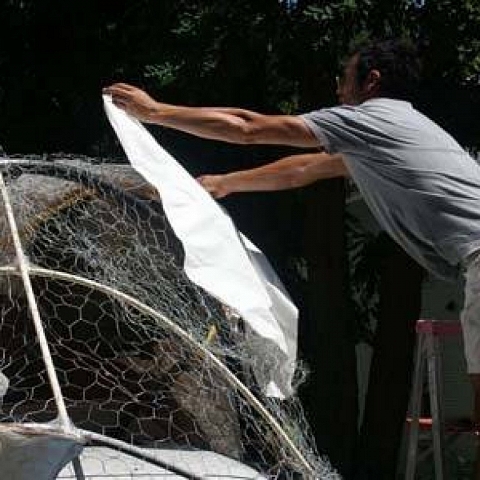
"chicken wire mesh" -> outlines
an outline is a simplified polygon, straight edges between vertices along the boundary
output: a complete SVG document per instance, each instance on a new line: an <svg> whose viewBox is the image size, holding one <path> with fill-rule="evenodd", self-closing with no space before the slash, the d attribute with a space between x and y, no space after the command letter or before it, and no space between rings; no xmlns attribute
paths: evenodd
<svg viewBox="0 0 480 480"><path fill-rule="evenodd" d="M165 217L158 195L128 166L61 158L50 159L3 159L1 168L24 252L28 260L27 267L68 415L74 426L91 439L134 452L149 452L149 459L161 458L161 449L212 451L249 465L265 478L338 478L326 460L318 455L300 404L296 396L282 401L264 396L255 383L249 350L245 346L242 321L216 300L188 279L182 269L183 252ZM0 207L0 371L5 384L0 415L1 424L43 424L57 420L57 408L17 267L17 258L3 203Z"/></svg>

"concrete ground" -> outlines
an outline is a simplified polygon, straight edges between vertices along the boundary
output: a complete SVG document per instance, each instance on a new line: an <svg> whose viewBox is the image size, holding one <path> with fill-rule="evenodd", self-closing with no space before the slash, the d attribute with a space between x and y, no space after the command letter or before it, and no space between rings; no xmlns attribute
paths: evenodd
<svg viewBox="0 0 480 480"><path fill-rule="evenodd" d="M188 477L177 474L142 460L106 447L86 447L80 458L85 480L184 480ZM263 478L258 472L240 463L216 453L205 451L165 450L156 450L157 457L168 464L206 480L259 480ZM57 478L63 480L82 480L75 475L72 462L62 470Z"/></svg>

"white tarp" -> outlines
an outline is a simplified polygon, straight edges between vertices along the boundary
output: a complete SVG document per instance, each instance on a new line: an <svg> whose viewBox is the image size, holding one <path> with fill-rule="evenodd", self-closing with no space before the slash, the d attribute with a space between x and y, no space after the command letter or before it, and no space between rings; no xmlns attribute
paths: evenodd
<svg viewBox="0 0 480 480"><path fill-rule="evenodd" d="M256 379L266 394L282 398L291 394L291 384L297 347L297 324L298 312L263 253L235 229L231 219L187 171L167 152L161 147L141 123L112 104L111 97L104 95L104 104L107 115L133 168L159 191L165 213L175 233L183 245L185 253L184 270L191 280L238 313L255 333L248 337L254 360Z"/></svg>

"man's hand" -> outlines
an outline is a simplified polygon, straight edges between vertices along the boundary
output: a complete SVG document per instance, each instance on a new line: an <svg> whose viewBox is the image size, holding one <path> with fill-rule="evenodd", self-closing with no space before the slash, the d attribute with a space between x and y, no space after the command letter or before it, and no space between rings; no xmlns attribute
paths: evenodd
<svg viewBox="0 0 480 480"><path fill-rule="evenodd" d="M222 198L228 195L231 191L227 188L226 175L203 175L197 178L197 180L207 192L211 194L212 197L217 199Z"/></svg>
<svg viewBox="0 0 480 480"><path fill-rule="evenodd" d="M108 94L112 96L112 101L117 107L121 108L131 115L143 122L148 123L154 122L155 116L161 109L163 104L158 103L144 91L136 87L123 83L117 83L103 89L103 94Z"/></svg>

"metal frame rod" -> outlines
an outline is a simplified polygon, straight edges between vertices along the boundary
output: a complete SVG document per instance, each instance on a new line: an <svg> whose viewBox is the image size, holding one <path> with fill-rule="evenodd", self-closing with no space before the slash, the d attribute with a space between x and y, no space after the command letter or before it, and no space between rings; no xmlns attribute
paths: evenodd
<svg viewBox="0 0 480 480"><path fill-rule="evenodd" d="M41 319L29 274L28 262L23 250L14 214L2 173L0 173L0 187L2 196L16 254L17 264L17 269L20 273L24 287L30 311L34 325L46 370L57 408L60 423L65 431L72 431L72 425L67 412L66 407L57 376Z"/></svg>
<svg viewBox="0 0 480 480"><path fill-rule="evenodd" d="M170 331L175 334L212 363L213 367L224 377L228 384L235 388L269 425L272 430L285 444L304 471L305 478L311 479L315 478L315 470L282 427L269 411L236 376L211 352L191 335L174 322L151 307L138 300L130 295L108 286L87 278L60 271L47 269L30 265L29 270L31 275L49 278L60 279L90 287L113 297L131 306L155 319ZM0 274L18 274L17 270L10 266L2 266L0 270Z"/></svg>

